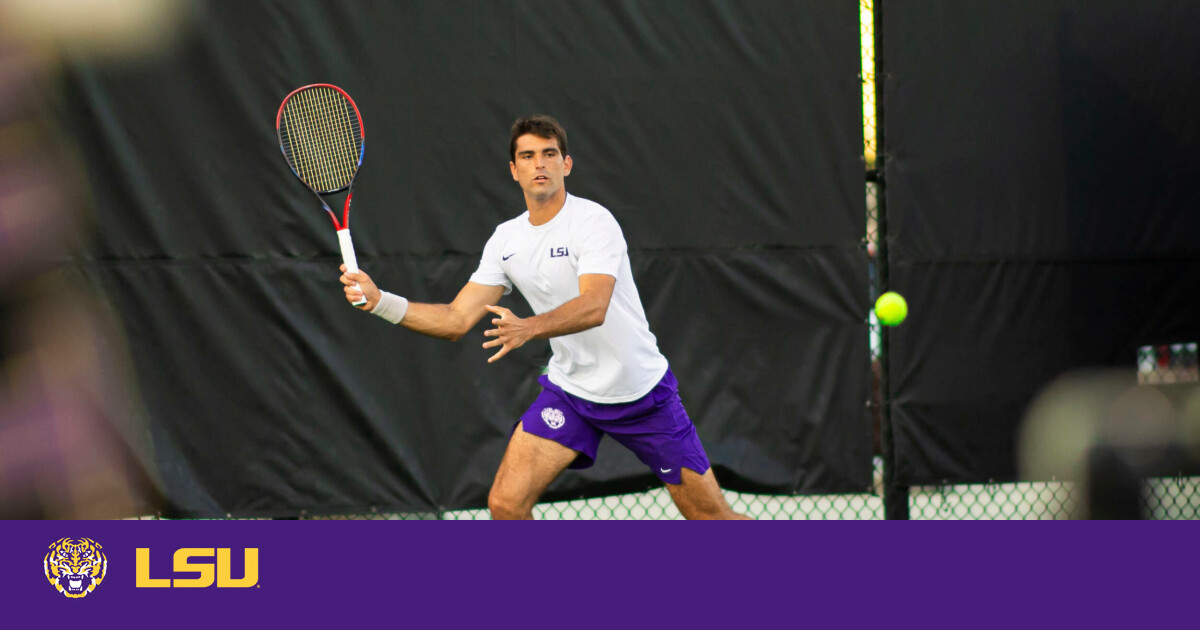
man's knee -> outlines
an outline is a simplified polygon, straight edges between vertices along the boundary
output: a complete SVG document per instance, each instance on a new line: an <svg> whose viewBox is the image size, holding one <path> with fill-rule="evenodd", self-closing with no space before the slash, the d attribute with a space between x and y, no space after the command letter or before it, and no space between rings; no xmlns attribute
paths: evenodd
<svg viewBox="0 0 1200 630"><path fill-rule="evenodd" d="M727 502L710 468L702 474L685 467L682 471L681 484L668 487L675 504L685 518L691 520L736 520L749 518L734 511Z"/></svg>
<svg viewBox="0 0 1200 630"><path fill-rule="evenodd" d="M532 503L520 496L497 486L493 486L488 496L488 508L494 520L519 520L532 518Z"/></svg>

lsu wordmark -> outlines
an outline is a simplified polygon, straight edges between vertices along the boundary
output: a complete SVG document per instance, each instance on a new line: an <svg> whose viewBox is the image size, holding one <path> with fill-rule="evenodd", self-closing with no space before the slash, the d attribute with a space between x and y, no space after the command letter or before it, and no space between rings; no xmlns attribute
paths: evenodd
<svg viewBox="0 0 1200 630"><path fill-rule="evenodd" d="M175 551L173 558L173 574L197 574L197 577L182 578L178 577L151 577L149 548L136 548L136 588L206 588L214 585L219 588L247 588L255 586L258 581L258 548L244 548L244 575L239 578L231 578L231 548L182 548Z"/></svg>

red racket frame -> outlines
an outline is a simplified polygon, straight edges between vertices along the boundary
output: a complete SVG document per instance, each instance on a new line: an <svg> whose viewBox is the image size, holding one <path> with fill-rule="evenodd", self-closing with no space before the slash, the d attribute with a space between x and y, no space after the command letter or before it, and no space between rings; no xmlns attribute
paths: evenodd
<svg viewBox="0 0 1200 630"><path fill-rule="evenodd" d="M355 102L346 91L335 85L324 83L317 83L303 86L292 91L284 98L277 112L276 121L276 128L281 151L285 155L285 160L293 172L318 198L329 215L337 230L347 229L349 213L353 192L349 193L344 203L341 222L325 202L321 195L334 193L352 188L354 180L361 165L365 154L365 124ZM279 126L284 108L290 99L296 94L307 89L321 87L334 89L344 96L354 110L359 123L359 129L362 136L362 143L355 172L347 186L322 193L317 191L307 184L299 175L288 160L283 148L283 144Z"/></svg>

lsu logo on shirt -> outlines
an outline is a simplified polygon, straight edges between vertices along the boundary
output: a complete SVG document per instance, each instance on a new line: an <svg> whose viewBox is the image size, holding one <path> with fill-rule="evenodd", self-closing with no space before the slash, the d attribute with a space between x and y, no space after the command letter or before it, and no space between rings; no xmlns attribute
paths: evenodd
<svg viewBox="0 0 1200 630"><path fill-rule="evenodd" d="M567 247L555 247L550 249L550 258L564 257L568 256L569 252Z"/></svg>
<svg viewBox="0 0 1200 630"><path fill-rule="evenodd" d="M247 588L255 586L258 581L258 548L244 548L244 576L236 578L231 576L231 548L183 548L176 550L173 556L173 574L196 574L196 577L153 578L150 574L150 548L136 548L136 588L206 588L214 585L218 588Z"/></svg>
<svg viewBox="0 0 1200 630"><path fill-rule="evenodd" d="M44 570L47 578L57 591L69 598L82 598L93 592L97 586L101 584L107 572L107 559L101 551L101 545L90 538L62 538L50 545L49 550L44 559Z"/></svg>

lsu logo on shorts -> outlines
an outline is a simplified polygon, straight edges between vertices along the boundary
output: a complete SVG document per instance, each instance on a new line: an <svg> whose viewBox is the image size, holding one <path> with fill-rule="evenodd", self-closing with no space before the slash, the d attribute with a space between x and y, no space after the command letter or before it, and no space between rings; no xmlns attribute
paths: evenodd
<svg viewBox="0 0 1200 630"><path fill-rule="evenodd" d="M559 410L552 407L547 407L542 410L541 415L544 422L552 429L559 429L565 422L565 417L562 411Z"/></svg>
<svg viewBox="0 0 1200 630"><path fill-rule="evenodd" d="M50 546L44 560L44 571L49 582L61 593L70 598L82 598L91 593L104 579L107 569L107 559L101 551L101 545L88 538L61 538Z"/></svg>

